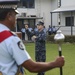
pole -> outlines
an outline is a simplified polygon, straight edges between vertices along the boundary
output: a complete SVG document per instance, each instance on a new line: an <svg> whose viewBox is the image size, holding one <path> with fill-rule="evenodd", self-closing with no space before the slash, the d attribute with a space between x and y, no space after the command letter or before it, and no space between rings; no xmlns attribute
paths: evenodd
<svg viewBox="0 0 75 75"><path fill-rule="evenodd" d="M52 26L52 11L51 13L51 28Z"/></svg>
<svg viewBox="0 0 75 75"><path fill-rule="evenodd" d="M58 46L59 56L62 56L62 52L61 45L64 40L65 37L64 36L61 32L62 31L58 30L56 35L54 36L54 40L57 42ZM60 69L60 75L63 75L63 70L61 66Z"/></svg>
<svg viewBox="0 0 75 75"><path fill-rule="evenodd" d="M59 56L62 56L62 52L61 45L60 43L58 44ZM63 70L61 66L60 69L60 75L63 75Z"/></svg>
<svg viewBox="0 0 75 75"><path fill-rule="evenodd" d="M72 15L73 17L73 12L71 10L71 35L73 35L73 24L72 21L73 23Z"/></svg>

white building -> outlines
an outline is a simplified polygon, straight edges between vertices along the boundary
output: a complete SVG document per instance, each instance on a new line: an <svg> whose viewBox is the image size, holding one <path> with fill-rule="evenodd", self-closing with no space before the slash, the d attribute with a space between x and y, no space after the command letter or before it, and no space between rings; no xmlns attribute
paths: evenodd
<svg viewBox="0 0 75 75"><path fill-rule="evenodd" d="M75 0L61 0L61 6L58 8L52 11L54 13L60 13L60 20L59 18L61 28L60 28L63 32L65 35L75 35Z"/></svg>
<svg viewBox="0 0 75 75"><path fill-rule="evenodd" d="M34 28L37 23L39 20L44 21L46 28L47 28L47 30L49 25L54 26L56 26L57 29L59 26L62 26L60 28L65 35L75 35L74 30L75 32L74 25L75 25L74 23L75 19L74 21L75 15L75 11L74 13L75 9L74 6L75 8L75 1L73 0L21 0L24 1L34 1L30 3L34 3L31 9L30 7L28 8L24 6L18 8L18 10L20 13L18 16L17 14L18 18L18 27L19 31L21 27L22 28L23 25L21 24L28 23L31 25L29 26ZM60 5L61 2L61 7ZM60 25L59 24L60 21ZM71 26L72 24L73 26Z"/></svg>

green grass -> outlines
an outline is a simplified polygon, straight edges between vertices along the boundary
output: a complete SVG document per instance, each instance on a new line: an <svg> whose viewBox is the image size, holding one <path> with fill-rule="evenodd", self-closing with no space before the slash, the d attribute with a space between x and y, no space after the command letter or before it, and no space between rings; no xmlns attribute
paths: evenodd
<svg viewBox="0 0 75 75"><path fill-rule="evenodd" d="M65 57L65 64L63 68L63 75L75 75L75 44L71 44L67 43L65 44L63 44L62 47L62 53ZM47 43L46 46L46 53L47 51L46 56L46 61L53 61L58 55L58 45L57 44L53 44ZM35 44L33 43L27 43L25 44L26 48L26 49L34 61L35 59ZM46 74L44 75L60 75L60 73L59 68L57 68L46 72ZM35 73L31 73L26 70L26 74L24 75L38 75Z"/></svg>

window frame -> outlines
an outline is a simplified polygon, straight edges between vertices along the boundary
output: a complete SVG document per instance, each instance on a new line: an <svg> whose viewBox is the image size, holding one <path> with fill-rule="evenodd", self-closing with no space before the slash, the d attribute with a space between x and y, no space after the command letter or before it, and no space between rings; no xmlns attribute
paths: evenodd
<svg viewBox="0 0 75 75"><path fill-rule="evenodd" d="M65 17L65 26L72 26L70 25L74 26L74 16L68 16L70 17Z"/></svg>
<svg viewBox="0 0 75 75"><path fill-rule="evenodd" d="M35 0L21 0L18 5L18 7L22 7L29 8L35 8ZM31 3L32 3L32 4L31 5Z"/></svg>

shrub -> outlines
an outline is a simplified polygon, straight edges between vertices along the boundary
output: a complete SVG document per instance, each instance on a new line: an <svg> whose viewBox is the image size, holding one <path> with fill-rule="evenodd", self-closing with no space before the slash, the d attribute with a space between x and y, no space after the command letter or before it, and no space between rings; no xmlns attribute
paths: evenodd
<svg viewBox="0 0 75 75"><path fill-rule="evenodd" d="M74 36L68 35L66 35L65 38L65 42L75 43L75 36L73 35Z"/></svg>
<svg viewBox="0 0 75 75"><path fill-rule="evenodd" d="M64 42L75 43L75 35L70 36L72 35L65 35L65 37ZM55 42L54 37L54 35L47 35L47 42Z"/></svg>

